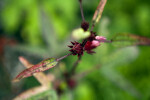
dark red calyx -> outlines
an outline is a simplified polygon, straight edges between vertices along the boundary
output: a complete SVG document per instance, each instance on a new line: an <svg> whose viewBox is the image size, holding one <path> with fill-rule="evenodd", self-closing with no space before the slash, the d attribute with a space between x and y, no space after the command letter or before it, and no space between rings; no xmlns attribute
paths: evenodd
<svg viewBox="0 0 150 100"><path fill-rule="evenodd" d="M73 55L78 55L79 56L83 55L83 48L81 44L82 43L79 43L75 41L76 42L70 42L73 44L71 46L67 46L71 48L69 51L72 52Z"/></svg>
<svg viewBox="0 0 150 100"><path fill-rule="evenodd" d="M91 31L91 35L89 36L88 41L92 41L95 40L96 34L96 32Z"/></svg>
<svg viewBox="0 0 150 100"><path fill-rule="evenodd" d="M91 54L95 53L95 52L91 50L97 47L92 45L92 41L87 41L84 47L84 49L87 53Z"/></svg>

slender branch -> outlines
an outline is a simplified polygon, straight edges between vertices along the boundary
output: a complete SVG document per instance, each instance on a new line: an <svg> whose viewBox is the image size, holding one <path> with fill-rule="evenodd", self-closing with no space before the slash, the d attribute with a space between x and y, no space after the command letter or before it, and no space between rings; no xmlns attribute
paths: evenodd
<svg viewBox="0 0 150 100"><path fill-rule="evenodd" d="M95 26L94 22L93 24L92 22L91 30L89 31L93 31L93 30Z"/></svg>
<svg viewBox="0 0 150 100"><path fill-rule="evenodd" d="M74 64L70 72L71 75L75 74L75 71L80 61L82 56L79 56L77 60Z"/></svg>
<svg viewBox="0 0 150 100"><path fill-rule="evenodd" d="M94 41L98 41L106 43L112 43L112 40L106 40L102 41L100 40L96 40Z"/></svg>
<svg viewBox="0 0 150 100"><path fill-rule="evenodd" d="M99 3L99 4L93 16L92 21L91 31L93 31L93 29L96 23L98 23L102 15L103 10L107 1L108 0L101 0Z"/></svg>
<svg viewBox="0 0 150 100"><path fill-rule="evenodd" d="M72 77L76 80L79 80L83 78L87 75L97 70L102 66L98 65L94 67L92 67L92 68L77 74Z"/></svg>
<svg viewBox="0 0 150 100"><path fill-rule="evenodd" d="M70 53L66 55L55 60L58 61L59 61L71 55L73 53Z"/></svg>
<svg viewBox="0 0 150 100"><path fill-rule="evenodd" d="M83 10L82 4L82 0L79 0L80 6L81 15L83 23L85 20Z"/></svg>
<svg viewBox="0 0 150 100"><path fill-rule="evenodd" d="M70 72L71 75L72 73L72 76L75 72L75 70L77 66L81 59L81 56L79 56L77 60L74 64ZM80 9L82 18L82 21L85 22L84 13L83 13L82 0L79 0L80 5ZM86 45L87 39L84 39L82 43L81 44L82 47L84 47L85 43Z"/></svg>
<svg viewBox="0 0 150 100"><path fill-rule="evenodd" d="M105 5L107 1L108 0L101 0L99 3L99 4L93 16L92 20L92 24L90 32L92 32L94 27L96 23L98 23L100 19ZM85 44L86 44L87 40L88 39L84 39L82 43L83 48ZM81 0L80 0L78 1L83 1Z"/></svg>
<svg viewBox="0 0 150 100"><path fill-rule="evenodd" d="M30 97L43 92L49 89L48 87L44 86L38 86L40 87L35 87L28 90L15 97L13 100L25 100L29 98Z"/></svg>
<svg viewBox="0 0 150 100"><path fill-rule="evenodd" d="M87 41L87 39L84 39L81 45L83 46L81 47L84 47Z"/></svg>
<svg viewBox="0 0 150 100"><path fill-rule="evenodd" d="M33 66L33 64L31 64L28 60L21 56L20 55L19 60L26 68L29 68Z"/></svg>

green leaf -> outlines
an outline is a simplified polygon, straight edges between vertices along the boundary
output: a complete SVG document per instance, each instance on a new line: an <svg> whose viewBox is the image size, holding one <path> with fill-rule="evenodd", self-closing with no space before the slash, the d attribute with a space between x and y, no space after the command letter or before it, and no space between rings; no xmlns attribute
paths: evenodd
<svg viewBox="0 0 150 100"><path fill-rule="evenodd" d="M134 60L138 57L139 52L137 47L127 47L125 48L121 48L116 50L108 55L103 57L104 58L100 60L103 61L101 63L106 66L114 66L112 67L117 66L123 64L129 63Z"/></svg>
<svg viewBox="0 0 150 100"><path fill-rule="evenodd" d="M94 91L93 90L91 86L92 85L90 85L86 83L80 83L75 90L75 96L76 94L75 100L97 100L93 97L95 97Z"/></svg>
<svg viewBox="0 0 150 100"><path fill-rule="evenodd" d="M101 68L101 73L108 79L114 83L116 85L122 89L128 92L128 93L132 93L130 94L136 97L139 98L141 97L141 95L137 89L129 82L131 81L129 81L123 77L120 73L114 70L113 68L104 66Z"/></svg>
<svg viewBox="0 0 150 100"><path fill-rule="evenodd" d="M150 39L146 37L136 35L132 34L122 33L123 34L118 34L112 38L112 42L114 45L122 47L127 46L142 45L148 45L149 47L150 43Z"/></svg>

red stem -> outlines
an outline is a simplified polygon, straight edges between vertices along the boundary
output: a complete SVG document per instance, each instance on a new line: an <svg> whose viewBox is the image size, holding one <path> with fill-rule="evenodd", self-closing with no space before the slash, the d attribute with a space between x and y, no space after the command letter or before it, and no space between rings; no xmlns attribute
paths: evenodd
<svg viewBox="0 0 150 100"><path fill-rule="evenodd" d="M58 61L59 61L71 55L73 53L70 53L66 55L55 60Z"/></svg>
<svg viewBox="0 0 150 100"><path fill-rule="evenodd" d="M79 0L80 5L80 9L82 18L83 23L85 20L83 10L82 4L82 0Z"/></svg>

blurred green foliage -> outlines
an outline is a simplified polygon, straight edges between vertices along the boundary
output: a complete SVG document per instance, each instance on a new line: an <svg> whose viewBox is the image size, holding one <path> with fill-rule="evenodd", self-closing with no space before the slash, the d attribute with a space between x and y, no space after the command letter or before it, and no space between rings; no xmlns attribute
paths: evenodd
<svg viewBox="0 0 150 100"><path fill-rule="evenodd" d="M42 58L56 56L54 57L58 57L65 54L63 53L67 51L68 37L70 36L73 29L80 27L81 19L79 5L78 0L14 0L0 0L0 24L1 28L0 30L1 34L17 38L20 37L22 41L18 40L21 43L12 49L6 48L6 53L4 58L9 58L9 60L5 60L6 65L11 65L15 58L16 60L18 55L27 55L29 61L33 61L33 63L37 63ZM150 100L150 47L134 47L120 48L114 47L110 44L103 44L95 50L96 54L92 55L84 54L82 60L77 69L77 73L81 72L96 66L99 65L101 66L99 70L89 74L86 77L79 81L78 86L72 91L67 90L61 97L62 100L108 100ZM150 17L150 0L108 0L101 19L100 24L97 25L95 30L97 34L105 36L109 39L116 33L125 32L130 33L134 33L143 36L150 37ZM85 17L90 23L96 8L98 4L99 0L83 0L83 6ZM4 81L0 83L0 87L4 85L4 82L7 82L5 88L0 88L0 91L5 91L0 93L0 99L12 98L13 96L25 90L21 87L28 86L24 83L18 88L18 92L16 94L9 88L10 82ZM66 69L71 69L73 63L77 58L73 56L64 60ZM52 93L52 97L57 98L55 92L51 91L43 93L43 97L48 94ZM26 82L28 83L32 83L36 85L34 80L25 79L32 82ZM0 71L0 76L8 76ZM18 64L12 64L19 67L15 68L21 70ZM11 55L9 50L15 51ZM52 100L50 95L46 98ZM0 77L1 80L8 80L3 78ZM41 99L41 95L36 97ZM53 68L51 72L56 71ZM18 51L20 54L16 55ZM9 94L10 98L6 96ZM38 59L34 59L36 56ZM30 98L34 99L35 97ZM15 60L17 63L19 62ZM7 71L12 73L11 71Z"/></svg>
<svg viewBox="0 0 150 100"><path fill-rule="evenodd" d="M44 92L39 95L39 94L32 97L27 100L42 100L40 99L45 100L58 100L56 92L52 90L49 90Z"/></svg>

